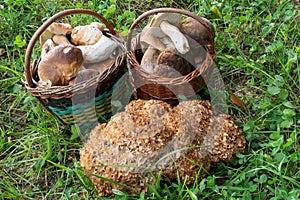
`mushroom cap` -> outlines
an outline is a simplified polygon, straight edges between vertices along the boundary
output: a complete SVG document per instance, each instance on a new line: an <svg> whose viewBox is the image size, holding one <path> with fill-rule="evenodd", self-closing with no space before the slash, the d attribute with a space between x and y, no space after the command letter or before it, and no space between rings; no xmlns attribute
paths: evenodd
<svg viewBox="0 0 300 200"><path fill-rule="evenodd" d="M72 45L59 45L50 50L40 61L38 67L38 75L41 81L47 81L47 80L51 82L51 86L59 86L68 85L70 80L75 77L82 64L84 60L82 53L80 49Z"/></svg>
<svg viewBox="0 0 300 200"><path fill-rule="evenodd" d="M80 163L84 171L88 172L87 175L93 182L101 196L106 196L112 194L112 189L125 189L117 185L113 184L90 174L95 174L135 189L137 192L146 191L147 187L146 182L152 182L154 181L150 175L150 171L156 175L160 172L163 172L169 180L176 180L178 172L181 179L184 180L187 175L188 177L186 184L193 183L200 172L200 178L206 174L204 169L208 170L213 166L214 162L222 161L226 161L238 152L242 152L244 147L244 138L237 126L231 123L235 123L226 116L214 116L211 111L211 104L207 101L194 100L180 102L177 106L171 109L169 105L159 100L133 100L125 107L125 111L118 113L111 118L113 119L106 124L99 124L91 133L88 140L80 152ZM219 123L222 118L225 118L224 123L216 125L213 123ZM153 124L157 128L147 131ZM165 181L165 176L162 176L162 181ZM225 139L229 143L224 143Z"/></svg>
<svg viewBox="0 0 300 200"><path fill-rule="evenodd" d="M203 26L200 22L195 19L191 17L188 17L184 19L183 18L182 23L181 32L191 38L197 42L201 45L206 45L211 44L212 46L210 38L209 33L205 26ZM213 34L212 36L214 39L215 35L214 28L210 21L207 20L208 19L202 18L207 21L207 24L209 24L209 28L211 33ZM192 43L191 46L193 45Z"/></svg>
<svg viewBox="0 0 300 200"><path fill-rule="evenodd" d="M165 77L172 78L173 78L185 75L193 71L193 65L186 60L185 60L183 56L177 52L177 50L173 47L165 49L163 52L161 52L157 59L157 65L154 70L154 74Z"/></svg>
<svg viewBox="0 0 300 200"><path fill-rule="evenodd" d="M72 32L73 28L73 26L69 24L65 23L59 23L53 22L47 29L52 33L56 35L66 35Z"/></svg>
<svg viewBox="0 0 300 200"><path fill-rule="evenodd" d="M102 36L103 35L101 31L97 26L91 25L86 25L84 26L78 26L73 29L71 35L71 42L75 44L76 45L92 45L98 42L99 40Z"/></svg>
<svg viewBox="0 0 300 200"><path fill-rule="evenodd" d="M104 25L101 23L97 22L93 22L89 25L96 27L101 31L104 31Z"/></svg>
<svg viewBox="0 0 300 200"><path fill-rule="evenodd" d="M41 57L41 58L45 57L46 54L55 47L55 44L52 39L47 39L42 46Z"/></svg>

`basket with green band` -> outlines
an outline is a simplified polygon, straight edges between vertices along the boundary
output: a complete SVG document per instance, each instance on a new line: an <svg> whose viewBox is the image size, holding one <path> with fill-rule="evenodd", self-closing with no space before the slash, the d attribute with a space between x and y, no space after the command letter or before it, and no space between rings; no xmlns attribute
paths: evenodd
<svg viewBox="0 0 300 200"><path fill-rule="evenodd" d="M124 84L120 83L122 76L127 72L126 61L126 50L125 43L121 37L116 32L110 23L101 15L93 11L85 9L69 9L58 13L49 18L46 22L42 24L34 34L29 43L26 52L24 67L26 80L24 80L27 91L37 98L46 110L59 119L62 123L67 125L76 124L83 128L91 128L99 122L104 122L110 119L112 112L111 98L113 94L117 95L122 93L122 88ZM38 65L41 60L42 59L34 60L31 65L30 61L33 56L33 50L36 43L45 30L54 22L59 19L71 15L83 15L83 14L92 16L99 20L107 27L102 32L103 34L117 44L118 51L118 55L115 56L115 59L104 72L80 82L70 85L43 87L39 85L40 78L38 75Z"/></svg>

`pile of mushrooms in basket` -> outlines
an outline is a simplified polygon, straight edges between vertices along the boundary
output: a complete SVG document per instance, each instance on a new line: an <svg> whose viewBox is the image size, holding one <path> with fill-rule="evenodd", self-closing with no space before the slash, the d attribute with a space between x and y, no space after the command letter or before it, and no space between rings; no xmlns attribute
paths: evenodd
<svg viewBox="0 0 300 200"><path fill-rule="evenodd" d="M88 25L72 27L72 25L64 23L59 23L53 22L40 37L40 42L42 47L41 58L38 67L38 73L39 79L38 86L42 87L63 86L72 85L89 79L97 75L102 73L113 64L118 53L118 44L102 33L105 29L104 24L97 22L93 22Z"/></svg>
<svg viewBox="0 0 300 200"><path fill-rule="evenodd" d="M91 131L88 139L80 151L80 163L87 176L92 180L100 196L112 195L113 189L124 190L132 194L137 194L148 189L148 184L154 184L155 180L152 175L157 176L162 172L161 181L183 181L187 184L191 184L205 176L209 170L219 162L231 162L235 154L243 152L245 145L245 139L242 132L235 123L232 116L213 112L211 103L207 100L189 100L181 101L178 105L172 106L164 101L155 99L150 100L136 99L129 102L125 107L124 111L119 112L112 116L109 122L100 124ZM189 73L195 65L201 64L203 59L201 51L213 51L209 53L214 56L214 49L202 49L203 45L208 46L209 39L206 30L201 24L189 17L182 20L178 14L168 13L159 13L153 17L149 24L143 29L140 39L144 55L140 65L148 72L162 76L173 77ZM210 27L212 32L214 27Z"/></svg>
<svg viewBox="0 0 300 200"><path fill-rule="evenodd" d="M201 65L206 55L206 51L202 46L212 46L208 51L213 57L215 54L211 38L209 37L214 37L214 29L211 23L203 17L209 27L204 26L194 18L190 17L182 19L181 18L179 13L159 13L154 16L147 26L143 29L140 35L140 41L141 49L144 55L143 56L140 64L143 69L149 73L163 77L174 78L188 74L194 70L196 66Z"/></svg>

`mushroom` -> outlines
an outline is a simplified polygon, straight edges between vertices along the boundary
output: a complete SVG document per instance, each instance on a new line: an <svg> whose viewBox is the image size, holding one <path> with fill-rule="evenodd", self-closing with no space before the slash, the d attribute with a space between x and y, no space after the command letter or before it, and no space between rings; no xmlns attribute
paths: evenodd
<svg viewBox="0 0 300 200"><path fill-rule="evenodd" d="M153 17L150 22L143 30L141 34L140 41L142 49L143 51L146 47L148 49L144 51L144 55L141 61L141 66L148 72L153 73L156 63L156 58L158 53L157 48L159 51L163 51L169 47L174 47L182 54L186 54L189 50L189 46L188 42L186 38L180 31L177 27L181 27L181 21L179 13L159 13Z"/></svg>
<svg viewBox="0 0 300 200"><path fill-rule="evenodd" d="M63 23L58 23L54 22L47 28L52 34L59 35L66 35L72 32L73 28L73 26L69 24Z"/></svg>
<svg viewBox="0 0 300 200"><path fill-rule="evenodd" d="M54 35L52 38L52 39L55 44L56 45L71 44L70 42L65 35Z"/></svg>
<svg viewBox="0 0 300 200"><path fill-rule="evenodd" d="M150 47L157 49L160 51L163 51L165 49L165 45L159 39L153 35L153 32L156 32L152 29L157 29L157 31L160 31L159 28L151 28L148 26L142 30L140 38L140 44L143 52L144 52ZM161 35L160 37L162 37Z"/></svg>
<svg viewBox="0 0 300 200"><path fill-rule="evenodd" d="M41 46L43 46L45 42L49 39L54 39L52 38L56 36L54 35L60 35L57 37L65 36L70 33L71 33L73 28L70 24L62 23L58 23L54 22L42 33L39 39L40 41ZM62 39L55 39L59 41ZM59 44L61 44L60 42Z"/></svg>
<svg viewBox="0 0 300 200"><path fill-rule="evenodd" d="M179 53L183 54L187 53L190 49L190 47L187 39L180 31L177 27L172 25L166 21L162 21L160 25L161 30L168 36L169 36L172 41L174 44L176 48Z"/></svg>
<svg viewBox="0 0 300 200"><path fill-rule="evenodd" d="M206 134L203 138L203 143L205 143L207 148L202 149L203 153L208 154L211 161L215 163L220 162L225 162L230 163L233 159L235 154L243 152L245 145L245 139L241 129L239 129L235 123L233 117L227 114L220 114L210 120L211 127L210 125L208 129Z"/></svg>
<svg viewBox="0 0 300 200"><path fill-rule="evenodd" d="M96 71L100 74L101 74L106 70L112 66L115 62L115 58L110 58L106 60L101 62L89 64L87 64L84 66L88 69L91 69Z"/></svg>
<svg viewBox="0 0 300 200"><path fill-rule="evenodd" d="M205 18L201 18L203 19L205 24L207 25L208 29L197 20L191 17L186 18L182 20L182 25L180 29L182 33L186 35L187 37L192 39L189 44L193 47L191 48L197 48L198 45L205 46L207 46L209 51L210 51L211 55L215 55L214 45L211 40L211 36L213 39L215 36L214 28L210 21Z"/></svg>
<svg viewBox="0 0 300 200"><path fill-rule="evenodd" d="M42 57L42 58L38 65L38 75L41 81L46 83L48 87L55 86L59 86L68 85L70 80L75 77L78 71L81 67L84 59L82 53L80 49L72 45L60 45L55 47Z"/></svg>
<svg viewBox="0 0 300 200"><path fill-rule="evenodd" d="M152 46L149 46L147 50L145 52L141 61L141 64L140 64L143 69L149 73L153 74L154 70L154 68L157 64L158 50Z"/></svg>
<svg viewBox="0 0 300 200"><path fill-rule="evenodd" d="M179 27L181 26L181 22L180 15L177 13L158 13L158 14L154 16L151 20L149 24L146 28L145 32L141 37L140 41L142 46L144 48L143 46L147 46L147 44L151 45L154 47L158 46L160 51L163 51L165 47L161 41L157 42L157 38L161 38L167 35L171 40L176 48L181 54L186 54L189 50L189 45L186 37L182 34L178 28Z"/></svg>
<svg viewBox="0 0 300 200"><path fill-rule="evenodd" d="M185 75L189 73L193 70L193 66L180 55L176 50L176 49L171 47L166 49L162 52L160 54L157 59L157 64L154 69L154 74L156 74L164 77L173 78Z"/></svg>
<svg viewBox="0 0 300 200"><path fill-rule="evenodd" d="M104 25L98 22L93 22L89 25L96 27L101 31L104 31Z"/></svg>
<svg viewBox="0 0 300 200"><path fill-rule="evenodd" d="M230 162L235 154L243 151L245 146L245 139L240 129L235 125L233 119L225 115L213 115L209 101L194 100L181 102L173 108L168 104L159 100L133 100L125 107L125 111L120 112L113 116L109 122L104 124L100 124L92 130L88 140L80 151L80 163L83 169L94 184L100 196L107 196L112 194L112 189L125 190L120 185L114 184L111 181L117 182L133 189L138 192L147 191L147 182L153 183L154 181L149 171L156 175L161 172L166 176L161 176L162 181L169 180L175 180L179 177L187 184L191 184L198 178L205 176L205 171L211 169L215 163L221 161ZM104 180L106 179L112 180L109 182ZM98 175L103 178L97 178ZM189 179L185 179L187 175Z"/></svg>
<svg viewBox="0 0 300 200"><path fill-rule="evenodd" d="M78 83L84 81L88 80L98 75L99 74L98 71L91 69L82 69L84 70L80 70L77 74L76 77L72 79L69 81L69 85L73 85Z"/></svg>
<svg viewBox="0 0 300 200"><path fill-rule="evenodd" d="M41 58L45 57L46 54L55 47L55 45L52 39L47 39L42 46L41 57Z"/></svg>
<svg viewBox="0 0 300 200"><path fill-rule="evenodd" d="M87 25L83 26L78 26L73 29L71 35L71 42L75 44L76 45L93 45L99 41L99 40L102 36L103 35L101 30L97 27L99 26L91 25Z"/></svg>
<svg viewBox="0 0 300 200"><path fill-rule="evenodd" d="M89 45L77 46L82 52L85 59L84 63L95 63L103 61L111 57L111 55L114 55L114 50L115 52L118 47L117 43L108 37L104 35L102 35L100 39L93 45Z"/></svg>

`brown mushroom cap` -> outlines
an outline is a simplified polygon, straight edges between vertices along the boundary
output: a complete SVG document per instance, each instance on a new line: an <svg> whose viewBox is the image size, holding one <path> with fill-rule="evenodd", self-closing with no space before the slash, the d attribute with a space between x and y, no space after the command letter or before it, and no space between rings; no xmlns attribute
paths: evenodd
<svg viewBox="0 0 300 200"><path fill-rule="evenodd" d="M72 32L73 28L73 26L69 24L63 23L59 23L53 22L47 29L52 33L56 35L66 35Z"/></svg>
<svg viewBox="0 0 300 200"><path fill-rule="evenodd" d="M41 81L50 81L51 85L49 86L59 86L68 85L70 80L75 77L82 64L84 60L81 50L72 45L60 45L55 47L46 54L41 60L38 66L38 75Z"/></svg>
<svg viewBox="0 0 300 200"><path fill-rule="evenodd" d="M161 52L157 59L157 65L154 70L154 74L164 77L173 78L185 75L193 71L193 65L186 60L184 58L181 54L178 53L176 49L173 47L165 49L163 52Z"/></svg>
<svg viewBox="0 0 300 200"><path fill-rule="evenodd" d="M103 180L92 175L93 174L109 179L132 188L139 192L147 190L146 182L154 182L149 173L150 171L157 175L161 171L171 180L175 180L178 172L182 181L188 176L187 184L193 183L200 171L200 178L206 174L204 169L209 170L215 162L224 161L228 161L236 152L242 152L245 144L243 136L238 128L227 115L213 116L211 111L211 107L209 101L199 101L197 100L180 102L177 106L172 109L164 102L157 100L139 100L130 102L126 107L124 112L120 112L113 116L111 121L106 124L99 124L91 133L88 140L80 152L80 163L83 169L93 182L98 191L100 196L106 196L112 194L112 189L125 189L119 186ZM151 129L152 123L156 124L156 130L150 130L147 133L147 128ZM147 136L148 133L148 138L143 137L142 141L140 136ZM141 133L140 129L141 127L145 127ZM154 135L152 131L157 131ZM222 123L216 125L213 123ZM161 133L157 130L163 130Z"/></svg>
<svg viewBox="0 0 300 200"><path fill-rule="evenodd" d="M209 33L205 26L203 26L200 22L195 19L191 17L188 17L182 20L182 25L181 29L182 33L186 35L191 38L197 42L201 45L206 45L211 44ZM206 20L209 25L209 28L213 38L215 37L214 27L213 26L209 21L204 18L202 19ZM193 44L189 44L192 46L193 46Z"/></svg>

